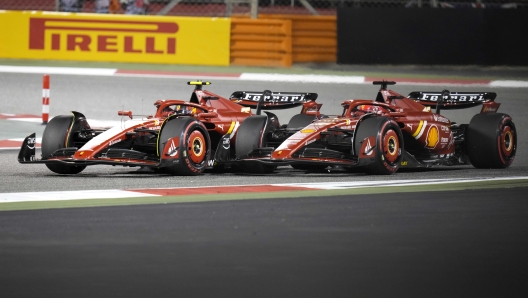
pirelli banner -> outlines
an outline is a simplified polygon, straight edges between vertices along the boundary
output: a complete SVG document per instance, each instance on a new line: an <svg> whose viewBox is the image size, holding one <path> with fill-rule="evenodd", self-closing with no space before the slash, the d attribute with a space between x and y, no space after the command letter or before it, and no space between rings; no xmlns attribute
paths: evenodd
<svg viewBox="0 0 528 298"><path fill-rule="evenodd" d="M55 13L28 11L0 11L0 58L95 61L182 64L227 66L230 62L230 18L174 17L84 14Z"/></svg>

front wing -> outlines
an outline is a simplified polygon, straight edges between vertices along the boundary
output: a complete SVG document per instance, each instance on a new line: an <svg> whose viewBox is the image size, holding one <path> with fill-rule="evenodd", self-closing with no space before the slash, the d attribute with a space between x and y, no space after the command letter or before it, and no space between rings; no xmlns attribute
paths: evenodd
<svg viewBox="0 0 528 298"><path fill-rule="evenodd" d="M110 149L104 154L99 157L82 160L71 158L79 148L73 147L60 149L54 152L49 156L40 159L36 158L35 141L35 133L34 133L24 139L18 157L18 162L24 164L65 164L73 166L106 165L137 166L160 167L162 164L159 159L155 159L141 152L132 150L120 149Z"/></svg>

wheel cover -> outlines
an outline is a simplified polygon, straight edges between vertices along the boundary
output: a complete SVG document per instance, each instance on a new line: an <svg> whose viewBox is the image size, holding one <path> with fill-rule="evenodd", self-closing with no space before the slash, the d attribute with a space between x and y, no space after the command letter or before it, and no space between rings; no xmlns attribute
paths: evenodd
<svg viewBox="0 0 528 298"><path fill-rule="evenodd" d="M514 146L515 142L513 133L510 126L506 126L503 130L501 136L501 150L503 155L507 157L511 156L514 150Z"/></svg>
<svg viewBox="0 0 528 298"><path fill-rule="evenodd" d="M206 144L204 136L200 131L196 130L194 130L189 136L188 151L188 155L192 161L193 162L197 164L201 163L205 158Z"/></svg>
<svg viewBox="0 0 528 298"><path fill-rule="evenodd" d="M399 155L400 147L397 133L393 130L391 129L386 132L383 138L383 155L386 160L391 163L393 163L398 159Z"/></svg>

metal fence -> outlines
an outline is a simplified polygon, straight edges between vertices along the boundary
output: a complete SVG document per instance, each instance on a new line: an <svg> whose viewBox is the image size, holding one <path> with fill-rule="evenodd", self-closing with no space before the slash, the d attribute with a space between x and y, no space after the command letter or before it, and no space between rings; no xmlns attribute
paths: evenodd
<svg viewBox="0 0 528 298"><path fill-rule="evenodd" d="M144 14L155 15L190 16L223 17L239 14L250 15L255 18L259 14L300 14L323 15L336 15L338 7L369 8L428 8L451 9L459 8L494 9L523 9L528 8L528 0L517 1L501 0L478 0L474 1L464 0L451 0L447 1L431 0L149 0L107 0L111 7L110 13L131 13L124 8L123 2L131 1L131 5L139 4L144 6L145 10ZM29 10L52 11L64 11L61 0L0 0L0 10ZM72 0L79 2L79 12L96 13L96 0Z"/></svg>

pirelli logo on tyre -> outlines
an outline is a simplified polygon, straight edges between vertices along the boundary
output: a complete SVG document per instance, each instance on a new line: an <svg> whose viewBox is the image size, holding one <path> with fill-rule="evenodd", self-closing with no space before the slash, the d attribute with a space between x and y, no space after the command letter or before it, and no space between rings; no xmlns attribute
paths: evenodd
<svg viewBox="0 0 528 298"><path fill-rule="evenodd" d="M81 14L31 11L0 11L0 58L58 60L141 63L208 65L228 66L230 62L230 41L231 19L225 18L118 15L98 14Z"/></svg>
<svg viewBox="0 0 528 298"><path fill-rule="evenodd" d="M173 22L155 21L100 20L51 18L31 17L29 23L29 50L40 50L49 49L53 51L67 51L118 53L145 54L158 55L163 54L176 55L176 39L175 35L178 31L179 27L177 23Z"/></svg>

